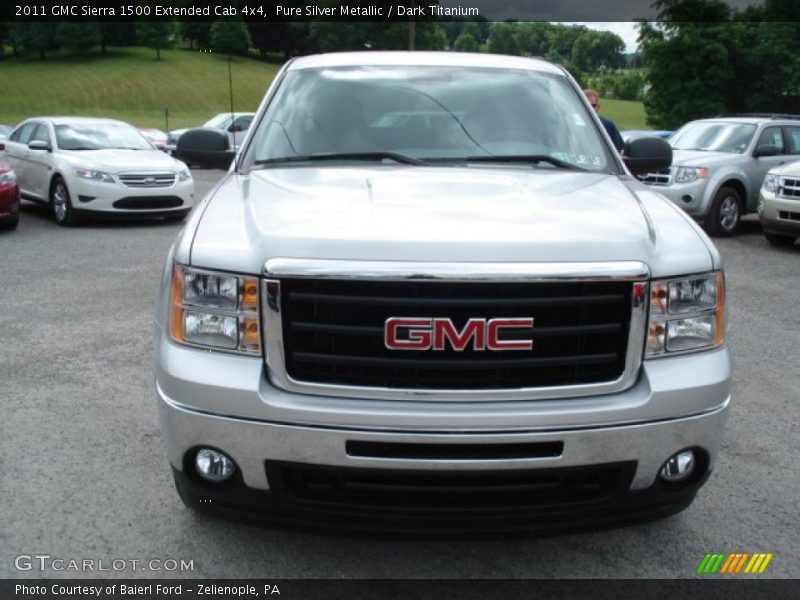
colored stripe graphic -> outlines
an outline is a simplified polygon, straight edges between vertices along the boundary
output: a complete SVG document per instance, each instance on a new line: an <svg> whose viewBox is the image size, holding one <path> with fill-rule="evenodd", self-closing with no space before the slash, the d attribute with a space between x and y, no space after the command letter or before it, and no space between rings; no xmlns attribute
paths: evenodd
<svg viewBox="0 0 800 600"><path fill-rule="evenodd" d="M763 574L774 555L773 553L756 553L752 554L744 552L737 553L706 553L697 568L695 573L702 574L738 574L743 571L746 574Z"/></svg>

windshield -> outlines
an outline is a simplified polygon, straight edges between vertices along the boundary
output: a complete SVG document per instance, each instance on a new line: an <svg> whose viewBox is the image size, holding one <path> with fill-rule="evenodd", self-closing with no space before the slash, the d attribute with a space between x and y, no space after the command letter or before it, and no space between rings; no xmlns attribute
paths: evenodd
<svg viewBox="0 0 800 600"><path fill-rule="evenodd" d="M445 164L473 158L490 159L494 157L550 157L556 160L534 160L530 163L543 168L577 167L594 171L607 170L613 161L578 93L563 76L532 71L449 67L352 67L300 70L287 73L254 137L245 164L281 165L283 161L302 164L302 158L346 155L376 158L391 153L406 159Z"/></svg>
<svg viewBox="0 0 800 600"><path fill-rule="evenodd" d="M697 122L687 124L670 138L669 142L675 150L689 150L713 151L742 154L746 151L752 139L756 129L756 125L750 124L715 122Z"/></svg>
<svg viewBox="0 0 800 600"><path fill-rule="evenodd" d="M103 123L99 124L89 123L87 124L61 124L55 125L56 138L58 147L64 150L90 150L113 149L152 150L152 146L139 131L129 125L122 123Z"/></svg>
<svg viewBox="0 0 800 600"><path fill-rule="evenodd" d="M220 129L224 129L229 125L231 118L230 112L217 115L205 123L203 127L212 127Z"/></svg>

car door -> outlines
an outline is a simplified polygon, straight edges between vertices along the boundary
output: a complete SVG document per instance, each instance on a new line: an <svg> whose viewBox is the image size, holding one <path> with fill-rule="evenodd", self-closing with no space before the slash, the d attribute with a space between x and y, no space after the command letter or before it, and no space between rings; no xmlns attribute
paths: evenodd
<svg viewBox="0 0 800 600"><path fill-rule="evenodd" d="M753 159L749 175L749 179L751 184L751 192L749 202L749 208L754 208L757 203L759 191L767 172L771 169L785 163L789 158L783 132L783 127L779 125L769 125L763 129L759 136L754 149L760 146L774 146L778 152L772 156L761 156Z"/></svg>
<svg viewBox="0 0 800 600"><path fill-rule="evenodd" d="M49 151L39 150L29 150L27 158L26 175L30 185L30 193L44 200L48 200L50 176L52 172L54 159L54 146L49 127L47 123L41 122L35 130L29 141L41 141L46 143L50 149Z"/></svg>
<svg viewBox="0 0 800 600"><path fill-rule="evenodd" d="M6 150L6 156L11 168L15 171L20 189L22 194L26 196L31 196L31 185L27 178L27 167L29 150L27 145L38 126L38 122L28 121L18 126L4 143Z"/></svg>

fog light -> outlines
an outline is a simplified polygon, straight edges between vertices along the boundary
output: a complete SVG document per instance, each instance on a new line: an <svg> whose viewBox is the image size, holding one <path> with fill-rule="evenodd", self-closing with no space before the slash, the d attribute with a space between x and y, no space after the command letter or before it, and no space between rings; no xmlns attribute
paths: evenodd
<svg viewBox="0 0 800 600"><path fill-rule="evenodd" d="M690 194L686 194L681 197L682 202L689 204L693 202L694 201L694 197Z"/></svg>
<svg viewBox="0 0 800 600"><path fill-rule="evenodd" d="M215 483L220 483L226 481L233 475L236 470L236 466L232 459L223 453L212 449L203 448L197 452L195 460L195 466L198 473L205 480Z"/></svg>
<svg viewBox="0 0 800 600"><path fill-rule="evenodd" d="M670 483L674 483L682 481L688 478L694 471L696 463L695 453L691 450L683 450L670 457L664 464L660 471L660 478L665 481Z"/></svg>

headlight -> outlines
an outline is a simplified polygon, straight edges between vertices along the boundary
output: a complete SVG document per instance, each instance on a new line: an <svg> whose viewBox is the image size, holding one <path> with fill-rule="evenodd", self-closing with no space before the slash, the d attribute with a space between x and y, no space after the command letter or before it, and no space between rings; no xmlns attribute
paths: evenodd
<svg viewBox="0 0 800 600"><path fill-rule="evenodd" d="M183 170L178 172L178 181L181 182L189 180L191 180L191 175L188 169L187 170Z"/></svg>
<svg viewBox="0 0 800 600"><path fill-rule="evenodd" d="M774 174L768 173L765 178L763 184L763 190L774 193L777 189L779 184L779 179L778 175Z"/></svg>
<svg viewBox="0 0 800 600"><path fill-rule="evenodd" d="M261 355L260 325L258 312L259 300L259 282L257 278L198 270L174 265L170 300L169 335L176 342L207 348L214 348L251 355Z"/></svg>
<svg viewBox="0 0 800 600"><path fill-rule="evenodd" d="M708 169L700 167L681 167L677 170L675 182L678 183L689 183L708 178Z"/></svg>
<svg viewBox="0 0 800 600"><path fill-rule="evenodd" d="M724 278L721 271L707 274L680 279L656 280L651 283L650 314L645 354L646 359L681 352L704 349L711 349L721 346L724 340Z"/></svg>
<svg viewBox="0 0 800 600"><path fill-rule="evenodd" d="M75 169L75 175L81 178L97 181L109 183L114 183L115 181L113 177L108 173L105 172L78 168L79 169Z"/></svg>
<svg viewBox="0 0 800 600"><path fill-rule="evenodd" d="M0 173L0 185L14 184L16 181L16 175L13 170L9 170Z"/></svg>

